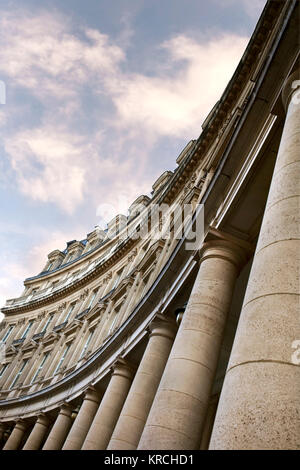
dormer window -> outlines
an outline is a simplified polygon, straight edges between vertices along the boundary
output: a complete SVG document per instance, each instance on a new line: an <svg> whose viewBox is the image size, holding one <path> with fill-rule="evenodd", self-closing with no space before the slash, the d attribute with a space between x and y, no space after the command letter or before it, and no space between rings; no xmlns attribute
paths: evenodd
<svg viewBox="0 0 300 470"><path fill-rule="evenodd" d="M50 271L54 264L54 262L50 262L49 267L48 265L47 271Z"/></svg>

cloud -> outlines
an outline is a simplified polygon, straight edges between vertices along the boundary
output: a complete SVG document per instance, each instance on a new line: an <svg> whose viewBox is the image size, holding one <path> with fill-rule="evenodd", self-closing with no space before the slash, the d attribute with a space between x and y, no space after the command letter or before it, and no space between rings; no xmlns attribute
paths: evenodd
<svg viewBox="0 0 300 470"><path fill-rule="evenodd" d="M152 77L148 77L141 74L132 75L128 77L121 77L111 90L113 100L117 108L122 125L130 127L139 126L157 135L177 136L181 134L185 136L198 134L201 122L220 96L231 76L247 44L247 38L231 35L223 36L204 44L199 44L191 38L181 34L164 43L161 47L165 50L170 67L167 75ZM184 60L184 65L179 63Z"/></svg>
<svg viewBox="0 0 300 470"><path fill-rule="evenodd" d="M176 141L184 146L188 139L198 137L202 122L223 91L245 49L248 39L237 35L217 35L206 43L198 41L186 34L171 37L156 49L157 57L152 53L146 68L152 70L151 76L143 71L133 72L127 48L136 46L129 16L123 18L124 30L117 41L95 29L79 27L69 18L56 11L35 10L34 14L24 9L0 12L0 75L7 82L8 94L7 104L0 111L1 134L6 154L0 168L25 196L41 204L53 204L73 218L68 231L55 231L40 227L30 228L34 238L28 251L13 255L11 251L0 264L0 304L21 292L21 281L41 271L47 259L46 255L55 248L63 249L67 240L85 238L85 233L80 233L81 212L94 207L95 219L98 204L106 203L116 205L116 212L126 213L126 209L138 195L150 192L153 181L166 169L160 143L171 145Z"/></svg>
<svg viewBox="0 0 300 470"><path fill-rule="evenodd" d="M10 137L5 139L5 150L9 154L12 167L16 173L17 181L22 192L35 200L46 202L54 202L63 207L66 212L71 212L83 199L85 172L83 157L86 144L80 137L46 126L44 127L20 132L14 135L14 140Z"/></svg>
<svg viewBox="0 0 300 470"><path fill-rule="evenodd" d="M28 89L34 94L44 98L48 97L62 99L74 94L78 85L85 83L89 80L92 72L100 76L113 73L117 64L124 58L122 49L116 45L110 43L108 36L93 29L87 29L80 31L81 37L74 35L70 21L59 13L41 12L34 15L24 11L20 10L12 12L8 11L1 14L0 25L0 42L6 46L0 49L0 68L13 83Z"/></svg>
<svg viewBox="0 0 300 470"><path fill-rule="evenodd" d="M230 7L234 6L234 7L238 8L242 7L248 16L253 19L258 20L259 15L261 14L265 5L267 1L268 0L214 0L215 3L223 8Z"/></svg>
<svg viewBox="0 0 300 470"><path fill-rule="evenodd" d="M39 114L27 106L28 118L18 127L9 127L4 135L5 150L13 170L18 188L23 194L37 202L54 204L67 213L72 214L84 203L97 205L102 201L110 203L120 191L134 199L142 192L150 191L152 182L158 177L156 165L159 159L149 160L152 151L162 138L178 139L183 143L198 136L204 119L221 94L232 74L246 46L247 38L234 35L221 35L206 43L200 43L186 35L174 36L159 46L157 59L152 63L153 76L128 71L129 60L125 48L118 45L107 35L95 29L78 27L69 19L57 12L37 11L34 15L24 10L3 12L0 21L0 72L6 75L11 90L24 90L41 105ZM124 19L124 33L126 48L132 41L133 31ZM13 106L9 104L6 115L13 111Z"/></svg>

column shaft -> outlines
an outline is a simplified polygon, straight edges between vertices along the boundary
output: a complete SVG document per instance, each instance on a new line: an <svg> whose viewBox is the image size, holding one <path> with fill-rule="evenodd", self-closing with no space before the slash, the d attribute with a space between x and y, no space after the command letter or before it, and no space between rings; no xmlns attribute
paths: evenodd
<svg viewBox="0 0 300 470"><path fill-rule="evenodd" d="M56 420L44 445L42 450L57 450L61 449L64 442L71 426L72 422L71 414L73 410L67 405L63 405L61 408Z"/></svg>
<svg viewBox="0 0 300 470"><path fill-rule="evenodd" d="M240 262L239 247L233 248L231 243L220 240L204 244L200 268L184 315L171 352L138 447L140 449L199 449L201 432L206 413L223 335L224 327L238 270L237 266Z"/></svg>
<svg viewBox="0 0 300 470"><path fill-rule="evenodd" d="M37 450L39 449L48 430L49 423L48 418L44 415L40 415L37 419L35 424L23 448L23 450Z"/></svg>
<svg viewBox="0 0 300 470"><path fill-rule="evenodd" d="M22 420L18 420L20 421L17 421L15 426L6 443L3 448L3 450L17 450L19 447L23 438L25 432L27 428L27 424Z"/></svg>
<svg viewBox="0 0 300 470"><path fill-rule="evenodd" d="M123 363L118 362L115 367L109 384L104 395L89 431L82 447L83 450L101 450L106 449L114 429L116 423L130 387L133 375L132 370Z"/></svg>
<svg viewBox="0 0 300 470"><path fill-rule="evenodd" d="M98 408L100 400L99 396L95 389L89 388L86 393L78 414L69 433L62 450L80 450L83 443L89 430Z"/></svg>
<svg viewBox="0 0 300 470"><path fill-rule="evenodd" d="M159 320L155 320L150 326L151 333L150 338L126 400L109 444L107 450L130 450L136 449L145 424L156 392L164 369L172 346L175 334L175 323Z"/></svg>
<svg viewBox="0 0 300 470"><path fill-rule="evenodd" d="M284 90L284 95L287 99L296 88L298 79L298 88L290 101L281 141L256 250L234 343L222 390L209 449L270 449L275 450L300 449L300 375L299 358L292 356L300 338L299 303L299 272L300 236L299 232L300 184L300 103L299 97L300 69L288 81Z"/></svg>

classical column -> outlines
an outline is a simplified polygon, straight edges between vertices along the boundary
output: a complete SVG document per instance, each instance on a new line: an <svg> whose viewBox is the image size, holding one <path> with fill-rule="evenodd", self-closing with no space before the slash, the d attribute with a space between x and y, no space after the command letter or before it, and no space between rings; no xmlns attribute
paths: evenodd
<svg viewBox="0 0 300 470"><path fill-rule="evenodd" d="M287 110L287 114L256 250L233 347L222 390L210 445L210 449L300 449L300 372L299 361L293 354L300 338L299 303L299 274L300 236L299 232L300 162L300 68L288 80L285 85L283 95Z"/></svg>
<svg viewBox="0 0 300 470"><path fill-rule="evenodd" d="M5 424L0 422L0 441L2 441L3 440L6 427Z"/></svg>
<svg viewBox="0 0 300 470"><path fill-rule="evenodd" d="M93 387L89 387L85 393L84 399L77 416L69 433L62 450L80 450L83 443L94 418L99 405L100 399L99 395Z"/></svg>
<svg viewBox="0 0 300 470"><path fill-rule="evenodd" d="M53 426L47 439L42 449L43 450L57 450L61 449L64 442L71 426L72 422L71 413L72 415L72 408L67 404L63 404L60 409L60 411Z"/></svg>
<svg viewBox="0 0 300 470"><path fill-rule="evenodd" d="M4 423L0 423L0 448L1 450L4 444L5 436L6 424Z"/></svg>
<svg viewBox="0 0 300 470"><path fill-rule="evenodd" d="M28 426L26 422L20 419L16 422L15 426L2 450L17 450L19 447L23 438L25 432Z"/></svg>
<svg viewBox="0 0 300 470"><path fill-rule="evenodd" d="M112 375L109 383L89 431L82 447L83 450L101 450L106 449L112 434L130 387L133 376L133 371L124 360L120 360L114 365Z"/></svg>
<svg viewBox="0 0 300 470"><path fill-rule="evenodd" d="M243 252L238 246L224 240L205 242L201 251L200 268L186 309L155 398L139 443L138 449L183 449L187 450L199 448L201 432L205 418L223 335L223 332L235 282L239 269Z"/></svg>
<svg viewBox="0 0 300 470"><path fill-rule="evenodd" d="M175 322L167 321L163 318L154 320L150 325L151 332L147 346L137 371L123 408L109 444L107 450L132 450L136 449L146 421L155 395L164 369L172 346L176 330L176 326Z"/></svg>
<svg viewBox="0 0 300 470"><path fill-rule="evenodd" d="M24 446L23 445L23 450L37 450L39 449L46 434L48 430L49 422L48 418L43 414L40 414L37 418L36 422Z"/></svg>

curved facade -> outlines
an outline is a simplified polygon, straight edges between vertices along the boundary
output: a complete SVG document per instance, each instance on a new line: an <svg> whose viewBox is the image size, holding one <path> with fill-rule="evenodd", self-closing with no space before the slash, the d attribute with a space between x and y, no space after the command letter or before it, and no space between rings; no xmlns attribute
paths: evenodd
<svg viewBox="0 0 300 470"><path fill-rule="evenodd" d="M153 185L152 197L141 196L129 207L128 216L117 215L103 231L98 227L83 240L68 242L65 250L51 252L43 272L24 281L25 289L21 298L8 300L2 311L5 315L0 335L5 352L0 371L0 424L2 445L5 450L98 449L300 449L300 360L299 283L300 91L299 46L299 1L269 1L236 71L224 93L205 121L199 138L190 142L178 157L176 171L164 173ZM189 211L184 231L180 232L182 216L187 206Z"/></svg>

